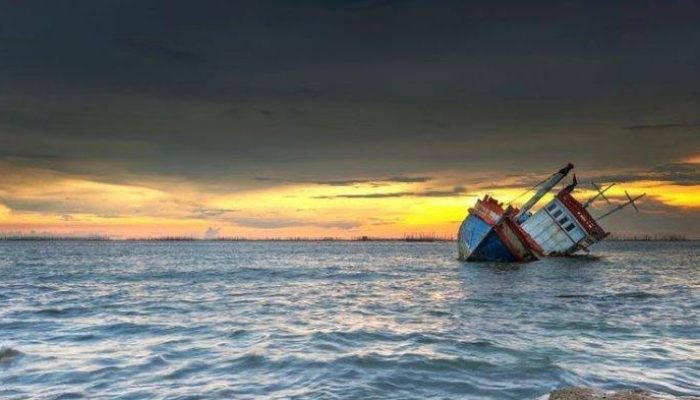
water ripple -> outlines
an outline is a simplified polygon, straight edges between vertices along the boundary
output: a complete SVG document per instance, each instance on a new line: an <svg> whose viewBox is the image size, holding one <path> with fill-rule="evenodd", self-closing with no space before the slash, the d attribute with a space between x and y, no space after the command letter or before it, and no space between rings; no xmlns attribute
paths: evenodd
<svg viewBox="0 0 700 400"><path fill-rule="evenodd" d="M199 398L329 399L362 398L409 399L440 398L481 399L535 399L558 387L580 385L607 390L635 387L672 395L700 395L700 257L696 243L608 243L596 249L596 257L558 258L530 264L465 264L455 261L454 245L441 243L153 243L21 242L0 244L0 390L0 397L9 399L140 398L194 399Z"/></svg>

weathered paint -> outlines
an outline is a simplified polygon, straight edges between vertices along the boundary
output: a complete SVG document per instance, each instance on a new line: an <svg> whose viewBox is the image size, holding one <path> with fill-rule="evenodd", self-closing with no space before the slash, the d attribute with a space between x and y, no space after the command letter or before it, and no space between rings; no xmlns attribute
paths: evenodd
<svg viewBox="0 0 700 400"><path fill-rule="evenodd" d="M470 214L462 223L458 232L458 238L459 260L467 260L472 251L474 250L491 229L491 225L484 221L482 218L475 214Z"/></svg>
<svg viewBox="0 0 700 400"><path fill-rule="evenodd" d="M505 211L504 210L501 203L487 195L482 199L477 201L473 208L469 208L469 214L479 216L483 220L490 225L494 225L503 215Z"/></svg>
<svg viewBox="0 0 700 400"><path fill-rule="evenodd" d="M586 210L570 193L576 183L574 183L556 195L554 199L532 215L525 209L521 212L513 208L503 209L503 205L493 198L486 196L469 209L469 214L462 223L458 232L459 259L479 261L530 261L544 256L567 255L583 249L605 238L608 234L597 224L595 220ZM550 178L547 182L559 182L573 166L569 165Z"/></svg>
<svg viewBox="0 0 700 400"><path fill-rule="evenodd" d="M542 248L545 256L560 255L568 255L585 248L602 239L608 235L595 221L581 204L567 191L561 190L555 198L522 223L522 227Z"/></svg>
<svg viewBox="0 0 700 400"><path fill-rule="evenodd" d="M459 260L499 261L523 261L535 259L537 254L541 253L539 246L533 241L529 237L512 218L518 211L509 207L508 211L503 210L501 203L486 195L472 207L469 214L460 227L458 235Z"/></svg>
<svg viewBox="0 0 700 400"><path fill-rule="evenodd" d="M489 261L512 262L519 261L518 259L504 244L498 233L492 229L484 238L480 244L474 250L467 259L470 261Z"/></svg>
<svg viewBox="0 0 700 400"><path fill-rule="evenodd" d="M584 206L580 203L567 191L561 190L555 197L564 204L564 205L577 220L581 226L585 229L588 234L598 240L604 239L609 234L601 227L600 227L593 217L588 212Z"/></svg>
<svg viewBox="0 0 700 400"><path fill-rule="evenodd" d="M573 246L585 237L586 233L566 207L559 200L555 199L534 214L522 224L522 228L541 246L545 255L565 253Z"/></svg>
<svg viewBox="0 0 700 400"><path fill-rule="evenodd" d="M494 229L496 230L504 244L519 261L527 261L537 259L537 256L542 254L542 250L538 244L532 240L528 234L517 224L513 218L513 214L509 214L501 220Z"/></svg>
<svg viewBox="0 0 700 400"><path fill-rule="evenodd" d="M458 234L458 241L459 259L464 261L472 259L471 256L474 251L484 239L491 230L494 225L500 220L504 212L501 203L487 195L482 199L477 200L474 206L469 209L469 213L461 225Z"/></svg>

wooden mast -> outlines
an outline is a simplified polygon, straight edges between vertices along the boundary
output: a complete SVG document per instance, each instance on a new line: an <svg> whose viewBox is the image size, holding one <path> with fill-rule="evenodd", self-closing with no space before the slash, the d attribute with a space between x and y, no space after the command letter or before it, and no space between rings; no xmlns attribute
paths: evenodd
<svg viewBox="0 0 700 400"><path fill-rule="evenodd" d="M555 173L549 178L545 181L542 187L524 204L515 218L517 222L517 220L530 209L546 194L563 179L567 175L570 170L574 168L573 164L569 163L568 165Z"/></svg>
<svg viewBox="0 0 700 400"><path fill-rule="evenodd" d="M592 204L598 197L602 197L609 204L611 204L609 200L605 195L604 193L614 186L617 183L612 183L608 186L602 190L595 182L591 182L598 192L597 194L588 200L583 204L583 207L586 208Z"/></svg>

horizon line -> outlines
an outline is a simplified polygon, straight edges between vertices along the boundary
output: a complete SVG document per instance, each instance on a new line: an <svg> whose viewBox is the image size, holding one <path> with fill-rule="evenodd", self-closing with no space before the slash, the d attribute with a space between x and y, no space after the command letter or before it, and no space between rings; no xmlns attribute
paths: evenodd
<svg viewBox="0 0 700 400"><path fill-rule="evenodd" d="M271 237L261 238L239 237L222 237L206 238L190 236L164 236L142 237L128 237L124 238L94 235L78 236L43 235L15 235L0 235L0 241L103 241L126 242L131 241L174 242L290 242L398 242L453 242L457 239L452 236L428 235L407 235L400 237L380 237L362 236L346 238L340 237ZM610 241L698 241L700 238L690 238L682 234L641 234L635 235L613 234L605 240Z"/></svg>

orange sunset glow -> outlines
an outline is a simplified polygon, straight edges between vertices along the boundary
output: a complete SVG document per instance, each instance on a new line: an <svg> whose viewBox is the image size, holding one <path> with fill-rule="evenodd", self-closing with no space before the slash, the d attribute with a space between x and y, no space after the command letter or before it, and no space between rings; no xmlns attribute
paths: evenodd
<svg viewBox="0 0 700 400"><path fill-rule="evenodd" d="M67 235L97 235L115 238L139 238L164 236L274 238L296 237L317 238L326 237L353 238L361 236L384 237L401 237L405 235L427 234L452 237L468 209L476 199L488 194L504 202L517 199L513 204L517 206L524 200L517 197L528 189L516 179L501 180L497 186L486 182L474 184L452 172L429 174L435 176L446 175L449 179L408 179L404 182L360 179L355 182L325 184L273 182L262 187L239 190L208 190L188 181L114 183L102 182L87 176L72 175L39 168L21 169L6 166L18 178L4 180L0 189L4 203L0 205L0 227L4 232ZM607 193L612 200L623 199L625 190L633 194L647 193L647 198L640 203L652 213L697 212L700 208L700 184L680 184L650 176L618 184ZM592 187L583 183L575 194L579 199L587 199L595 194ZM606 208L599 201L596 209L600 214ZM13 204L23 205L24 209L12 209Z"/></svg>

